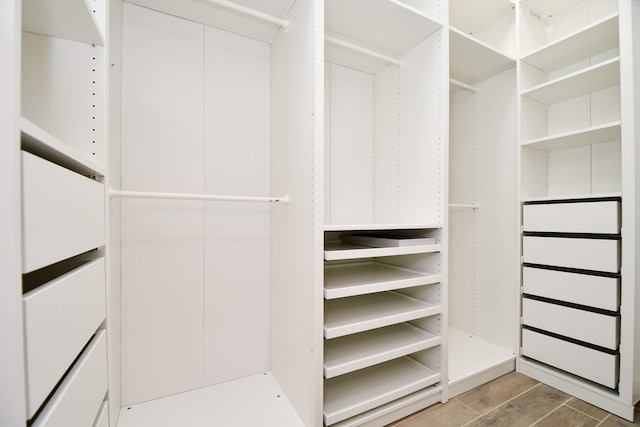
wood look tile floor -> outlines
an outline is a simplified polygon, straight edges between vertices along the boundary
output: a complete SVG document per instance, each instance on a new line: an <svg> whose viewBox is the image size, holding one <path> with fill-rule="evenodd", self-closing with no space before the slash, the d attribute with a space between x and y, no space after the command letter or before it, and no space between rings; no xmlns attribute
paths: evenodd
<svg viewBox="0 0 640 427"><path fill-rule="evenodd" d="M632 423L521 374L513 372L460 395L443 404L437 404L387 426L390 427L480 427L485 426L508 427L617 427L640 426L640 415L637 411L636 420Z"/></svg>

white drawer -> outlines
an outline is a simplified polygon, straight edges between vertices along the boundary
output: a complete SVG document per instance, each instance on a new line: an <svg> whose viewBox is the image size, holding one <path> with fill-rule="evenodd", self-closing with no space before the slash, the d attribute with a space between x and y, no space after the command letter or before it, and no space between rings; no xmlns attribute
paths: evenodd
<svg viewBox="0 0 640 427"><path fill-rule="evenodd" d="M596 202L560 203L542 204L523 204L523 223L524 231L551 232L578 233L593 233L620 234L620 201L599 201Z"/></svg>
<svg viewBox="0 0 640 427"><path fill-rule="evenodd" d="M523 323L526 325L613 350L618 349L619 339L619 317L607 315L545 302L523 298Z"/></svg>
<svg viewBox="0 0 640 427"><path fill-rule="evenodd" d="M106 331L100 331L64 380L54 395L32 425L34 427L85 427L93 425L104 399L107 389Z"/></svg>
<svg viewBox="0 0 640 427"><path fill-rule="evenodd" d="M613 389L617 386L619 374L619 356L602 352L548 336L524 329L522 333L522 347L523 355L533 359Z"/></svg>
<svg viewBox="0 0 640 427"><path fill-rule="evenodd" d="M105 260L101 258L82 266L26 294L23 298L25 326L25 350L27 386L28 418L32 417L106 317L105 285Z"/></svg>
<svg viewBox="0 0 640 427"><path fill-rule="evenodd" d="M607 272L618 273L620 269L620 241L613 239L568 238L556 237L523 236L523 259L525 263L537 264L572 268Z"/></svg>
<svg viewBox="0 0 640 427"><path fill-rule="evenodd" d="M108 403L107 401L104 401L99 411L95 421L94 422L93 427L109 427L108 418L108 414L109 410Z"/></svg>
<svg viewBox="0 0 640 427"><path fill-rule="evenodd" d="M23 187L22 191L23 223L23 272L27 273L104 245L105 237L104 186L100 183L26 152L22 152L22 175Z"/></svg>
<svg viewBox="0 0 640 427"><path fill-rule="evenodd" d="M535 268L524 266L523 271L523 289L524 293L612 311L617 311L620 303L619 282L618 278L589 275Z"/></svg>

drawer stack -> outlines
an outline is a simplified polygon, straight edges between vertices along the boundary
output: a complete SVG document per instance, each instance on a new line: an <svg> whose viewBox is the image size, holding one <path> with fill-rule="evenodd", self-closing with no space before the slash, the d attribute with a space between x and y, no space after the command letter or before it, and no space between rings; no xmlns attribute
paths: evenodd
<svg viewBox="0 0 640 427"><path fill-rule="evenodd" d="M523 289L522 312L523 319L522 342L522 355L612 389L617 388L619 377L621 222L620 215L621 201L619 197L531 201L523 203Z"/></svg>

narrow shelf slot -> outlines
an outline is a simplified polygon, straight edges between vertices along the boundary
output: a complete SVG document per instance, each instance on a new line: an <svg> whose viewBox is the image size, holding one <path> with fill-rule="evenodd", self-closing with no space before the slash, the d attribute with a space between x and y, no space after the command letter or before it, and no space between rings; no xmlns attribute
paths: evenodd
<svg viewBox="0 0 640 427"><path fill-rule="evenodd" d="M324 295L326 299L333 299L360 295L437 283L441 280L441 276L437 274L429 274L374 262L333 265L325 266L325 274Z"/></svg>
<svg viewBox="0 0 640 427"><path fill-rule="evenodd" d="M327 426L336 423L430 386L441 380L441 374L423 365L410 357L404 357L330 379L325 381L324 422Z"/></svg>
<svg viewBox="0 0 640 427"><path fill-rule="evenodd" d="M527 141L522 144L523 147L527 147L545 151L551 151L578 147L582 146L621 139L621 121L614 122L573 131L544 137Z"/></svg>
<svg viewBox="0 0 640 427"><path fill-rule="evenodd" d="M328 261L337 260L349 260L376 257L417 254L422 253L426 253L439 252L441 248L439 244L396 247L391 247L375 248L346 244L338 241L336 242L325 242L324 259Z"/></svg>
<svg viewBox="0 0 640 427"><path fill-rule="evenodd" d="M325 315L324 334L325 338L330 339L375 329L438 314L441 310L440 306L423 301L392 291L325 301Z"/></svg>
<svg viewBox="0 0 640 427"><path fill-rule="evenodd" d="M409 324L404 323L357 334L325 341L325 347L324 374L325 378L331 378L411 354L441 344L441 337L425 331Z"/></svg>

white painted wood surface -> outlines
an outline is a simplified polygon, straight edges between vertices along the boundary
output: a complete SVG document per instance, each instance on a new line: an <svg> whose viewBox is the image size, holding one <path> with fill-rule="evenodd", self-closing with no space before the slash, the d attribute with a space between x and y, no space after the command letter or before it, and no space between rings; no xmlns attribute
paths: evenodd
<svg viewBox="0 0 640 427"><path fill-rule="evenodd" d="M620 271L620 241L607 239L564 238L556 237L523 236L523 261L529 263L607 272L616 273Z"/></svg>
<svg viewBox="0 0 640 427"><path fill-rule="evenodd" d="M52 37L77 41L89 44L93 43L104 46L104 23L99 23L98 17L93 12L93 7L89 0L65 0L61 1L41 0L29 0L24 3L22 27L24 31L40 34Z"/></svg>
<svg viewBox="0 0 640 427"><path fill-rule="evenodd" d="M524 231L578 233L592 233L619 234L621 225L620 201L606 201L590 202L586 201L577 203L528 204L523 205L523 223Z"/></svg>

